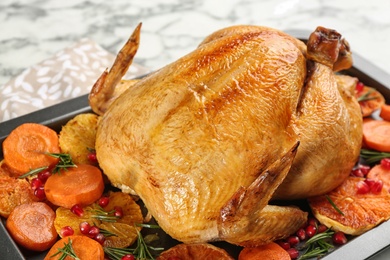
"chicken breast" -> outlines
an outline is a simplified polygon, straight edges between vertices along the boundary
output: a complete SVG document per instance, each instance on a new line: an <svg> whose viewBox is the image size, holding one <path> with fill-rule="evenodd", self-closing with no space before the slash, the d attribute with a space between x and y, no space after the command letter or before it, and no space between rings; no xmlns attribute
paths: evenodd
<svg viewBox="0 0 390 260"><path fill-rule="evenodd" d="M97 113L102 114L97 133L96 150L100 165L112 184L140 197L164 231L176 239L189 243L223 240L243 246L259 245L291 234L306 221L307 214L294 207L267 206L272 198L282 199L303 198L326 192L339 185L348 174L357 158L361 139L361 118L358 105L345 81L340 79L339 84L333 68L341 69L349 66L349 47L336 31L320 28L322 40L314 35L312 39L319 46L309 49L300 41L278 30L257 26L233 26L216 32L205 39L196 50L133 84L112 102L107 93L113 93L114 84L107 77L119 78L115 71L105 72L90 94L91 105ZM103 99L95 98L103 88L108 88ZM136 29L131 42L138 42L139 33ZM97 104L94 100L110 101L110 105ZM118 56L117 65L123 60Z"/></svg>

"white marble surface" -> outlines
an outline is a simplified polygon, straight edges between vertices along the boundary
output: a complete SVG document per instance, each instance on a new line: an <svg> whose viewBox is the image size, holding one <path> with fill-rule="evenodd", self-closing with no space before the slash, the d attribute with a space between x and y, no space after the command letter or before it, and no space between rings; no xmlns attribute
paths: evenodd
<svg viewBox="0 0 390 260"><path fill-rule="evenodd" d="M195 48L202 38L216 29L235 24L255 24L268 26L284 30L299 29L311 31L318 25L336 29L346 37L354 51L386 71L390 73L390 0L327 0L215 0L211 1L201 0L164 0L133 1L119 0L80 1L76 0L59 1L51 0L1 0L0 7L0 86L29 67L51 56L58 51L83 38L90 38L112 53L116 53L139 21L143 23L141 46L136 58L136 62L154 70L172 61Z"/></svg>
<svg viewBox="0 0 390 260"><path fill-rule="evenodd" d="M236 24L252 24L268 26L284 30L298 29L310 32L320 25L338 30L350 43L352 50L390 74L390 1L386 0L232 0L215 0L211 1L201 0L146 0L142 1L112 0L85 1L75 0L60 1L52 0L1 0L0 6L0 90L8 82L31 66L51 57L56 53L85 38L89 38L111 53L116 53L139 22L143 23L141 38L141 46L134 62L153 70L160 68L195 48L202 38L217 29ZM384 256L376 259L389 259Z"/></svg>

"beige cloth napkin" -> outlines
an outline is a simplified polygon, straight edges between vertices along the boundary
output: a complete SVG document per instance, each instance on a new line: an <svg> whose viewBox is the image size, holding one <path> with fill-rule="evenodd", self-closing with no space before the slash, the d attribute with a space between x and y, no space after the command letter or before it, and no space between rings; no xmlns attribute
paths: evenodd
<svg viewBox="0 0 390 260"><path fill-rule="evenodd" d="M104 70L110 68L116 56L108 52L92 40L88 39L84 39L75 44L57 53L52 57L27 69L4 85L0 87L0 122L8 120L79 96L88 93L95 82ZM147 74L149 70L139 65L133 63L125 77L126 78L132 78Z"/></svg>

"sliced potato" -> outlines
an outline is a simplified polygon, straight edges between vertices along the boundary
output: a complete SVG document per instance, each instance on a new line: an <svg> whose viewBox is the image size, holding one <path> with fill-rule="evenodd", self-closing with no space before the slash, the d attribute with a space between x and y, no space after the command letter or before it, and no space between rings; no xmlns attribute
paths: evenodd
<svg viewBox="0 0 390 260"><path fill-rule="evenodd" d="M59 135L59 144L62 152L70 154L72 158L74 163L79 164L94 164L88 158L89 151L95 149L95 142L98 117L96 114L88 113L84 113L76 116L64 125Z"/></svg>

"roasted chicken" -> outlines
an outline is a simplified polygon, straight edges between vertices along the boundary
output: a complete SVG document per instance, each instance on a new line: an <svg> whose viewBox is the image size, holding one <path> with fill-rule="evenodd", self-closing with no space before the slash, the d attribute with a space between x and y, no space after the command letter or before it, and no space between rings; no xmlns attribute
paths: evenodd
<svg viewBox="0 0 390 260"><path fill-rule="evenodd" d="M99 164L113 185L140 197L163 230L177 240L188 243L223 240L242 246L255 246L288 236L300 227L306 220L308 214L295 207L268 205L270 200L304 198L325 193L337 187L348 175L358 157L362 136L362 116L353 92L355 79L334 74L351 66L352 62L348 43L335 31L320 27L312 34L306 46L302 41L275 29L257 26L236 26L225 28L210 35L194 51L120 91L115 89L137 50L140 33L140 24L121 51L110 71L105 71L90 93L90 105L101 117L97 131L96 150Z"/></svg>

